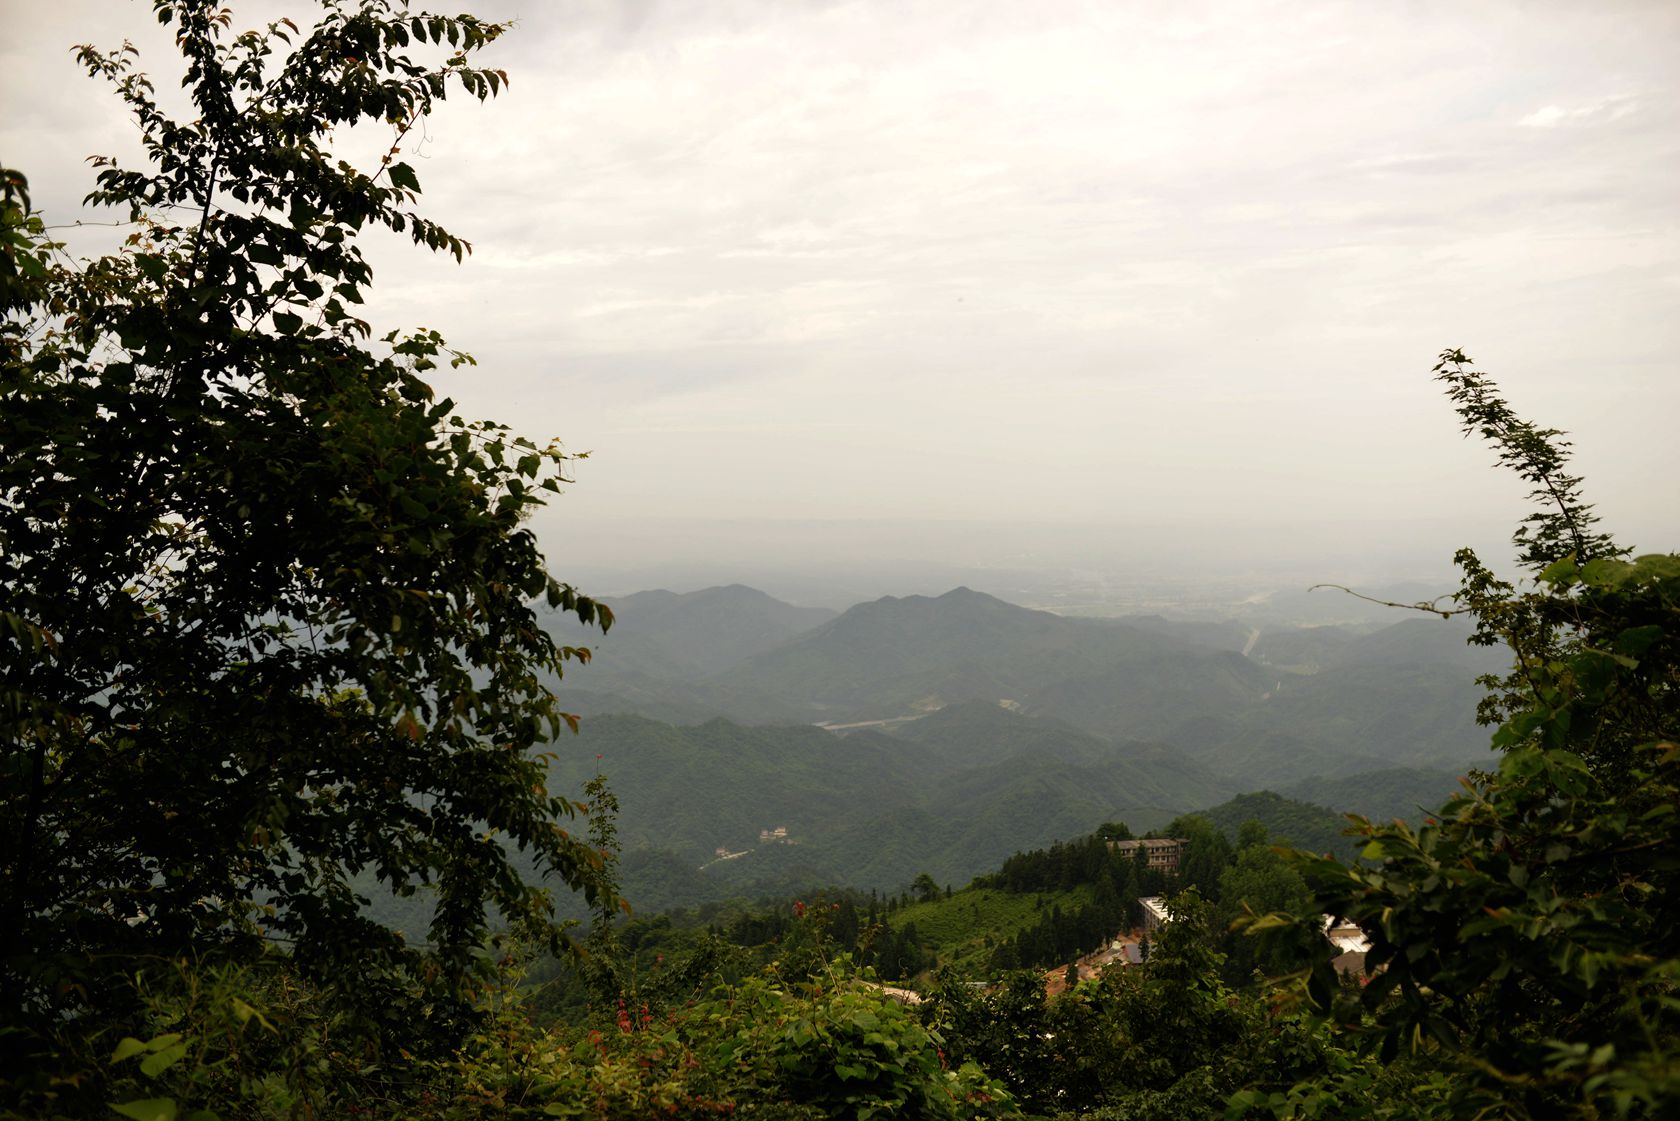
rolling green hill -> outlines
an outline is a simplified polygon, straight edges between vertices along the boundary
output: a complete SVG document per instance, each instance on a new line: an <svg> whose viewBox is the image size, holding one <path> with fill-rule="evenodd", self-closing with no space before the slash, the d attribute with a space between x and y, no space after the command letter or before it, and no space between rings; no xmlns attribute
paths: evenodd
<svg viewBox="0 0 1680 1121"><path fill-rule="evenodd" d="M579 737L559 743L549 772L551 791L574 799L598 766L607 774L620 803L619 836L626 853L626 885L634 903L638 887L663 906L814 883L896 890L924 870L943 882L964 883L1015 851L1087 832L1102 821L1123 817L1143 828L1162 824L1184 809L1230 792L1230 786L1159 745L1106 742L1067 726L1024 718L990 704L944 710L891 737L868 729L841 735L811 726L743 726L719 720L693 726L673 726L639 716L587 717ZM760 831L786 828L786 840L761 842Z"/></svg>
<svg viewBox="0 0 1680 1121"><path fill-rule="evenodd" d="M1242 823L1255 819L1265 826L1273 844L1285 844L1312 852L1334 852L1345 858L1356 854L1358 844L1344 834L1347 822L1341 811L1288 798L1270 791L1261 791L1241 795L1197 813L1207 818L1230 840L1235 841Z"/></svg>
<svg viewBox="0 0 1680 1121"><path fill-rule="evenodd" d="M970 782L983 783L988 775L1004 778L1033 769L1057 768L1065 776L1094 770L1103 774L1092 789L1123 789L1125 804L1171 809L1198 804L1236 789L1224 778L1169 745L1147 742L1106 740L1052 718L1027 717L992 703L972 701L954 705L894 729L894 738L912 740L951 768L970 771Z"/></svg>
<svg viewBox="0 0 1680 1121"><path fill-rule="evenodd" d="M1264 628L1250 653L1256 659L1282 672L1295 673L1316 673L1328 666L1336 664L1345 649L1358 638L1358 632L1350 628L1329 625L1312 627L1288 627L1274 626Z"/></svg>
<svg viewBox="0 0 1680 1121"><path fill-rule="evenodd" d="M803 844L821 837L856 816L864 792L877 812L911 804L927 769L887 738L870 732L843 738L810 726L747 727L720 720L692 726L674 726L636 716L603 716L586 719L579 737L559 743L559 757L550 766L550 786L557 794L579 791L598 766L609 778L622 807L618 833L625 848L664 848L698 864L710 860L719 845L734 851L756 845L761 830L787 826L792 840Z"/></svg>

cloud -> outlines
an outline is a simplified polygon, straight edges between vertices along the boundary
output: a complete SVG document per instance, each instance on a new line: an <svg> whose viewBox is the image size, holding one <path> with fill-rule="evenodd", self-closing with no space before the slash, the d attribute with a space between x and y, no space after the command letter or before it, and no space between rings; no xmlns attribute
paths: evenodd
<svg viewBox="0 0 1680 1121"><path fill-rule="evenodd" d="M1518 121L1518 126L1534 128L1553 128L1563 125L1602 124L1612 123L1635 114L1641 109L1639 99L1629 96L1616 96L1602 99L1591 103L1565 108L1555 105L1547 105L1528 114Z"/></svg>
<svg viewBox="0 0 1680 1121"><path fill-rule="evenodd" d="M1368 4L1345 0L1183 0L1165 14L1145 4L873 2L529 3L485 0L483 15L524 19L488 60L511 71L513 86L489 106L452 98L414 153L429 212L477 248L463 268L391 239L369 243L378 278L369 313L379 325L432 325L483 364L445 377L463 408L598 451L565 508L639 515L964 517L1043 506L1107 517L1121 511L1260 520L1296 507L1422 517L1445 503L1507 521L1522 493L1481 481L1488 457L1462 443L1426 372L1436 350L1460 344L1490 366L1526 415L1575 429L1583 467L1608 517L1618 504L1680 525L1680 496L1649 481L1680 474L1680 448L1653 435L1656 418L1680 415L1680 382L1653 376L1654 356L1680 351L1672 304L1680 263L1680 6L1664 4ZM123 131L105 92L72 76L61 46L89 33L145 35L146 9L67 2L35 7L5 52L0 98L29 109L0 122L0 150L36 177L39 201L70 212L87 185L79 159ZM1607 400L1608 406L1595 433L1570 418ZM168 50L152 36L146 63L162 74Z"/></svg>

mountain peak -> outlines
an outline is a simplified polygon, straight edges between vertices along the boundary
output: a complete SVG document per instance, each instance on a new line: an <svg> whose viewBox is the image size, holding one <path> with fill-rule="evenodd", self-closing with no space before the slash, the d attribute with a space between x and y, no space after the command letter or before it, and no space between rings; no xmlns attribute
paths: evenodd
<svg viewBox="0 0 1680 1121"><path fill-rule="evenodd" d="M690 594L696 596L713 596L760 601L775 599L761 590L738 582L729 584L710 587Z"/></svg>

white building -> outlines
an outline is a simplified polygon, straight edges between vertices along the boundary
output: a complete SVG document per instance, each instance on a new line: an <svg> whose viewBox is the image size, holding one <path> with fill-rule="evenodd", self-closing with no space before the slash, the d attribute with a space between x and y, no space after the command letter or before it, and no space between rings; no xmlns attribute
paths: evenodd
<svg viewBox="0 0 1680 1121"><path fill-rule="evenodd" d="M1143 897L1138 900L1143 916L1143 930L1147 933L1155 930L1172 920L1163 897Z"/></svg>

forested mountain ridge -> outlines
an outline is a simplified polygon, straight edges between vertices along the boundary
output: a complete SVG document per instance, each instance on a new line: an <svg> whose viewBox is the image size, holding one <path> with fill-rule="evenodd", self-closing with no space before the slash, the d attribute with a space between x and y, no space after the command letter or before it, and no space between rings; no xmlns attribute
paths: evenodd
<svg viewBox="0 0 1680 1121"><path fill-rule="evenodd" d="M1100 767L1111 770L1144 803L1166 807L1199 805L1233 787L1228 780L1169 745L1147 741L1107 740L1052 718L1026 716L1000 705L968 700L896 727L891 734L896 739L912 741L943 761L948 770L988 770L1000 767L1021 769L1033 764L1060 765L1066 768Z"/></svg>
<svg viewBox="0 0 1680 1121"><path fill-rule="evenodd" d="M1234 789L1161 745L1111 742L976 702L948 709L908 726L915 734L889 735L866 729L842 735L811 726L743 726L720 720L679 727L636 716L595 716L585 720L578 740L549 763L549 787L557 795L574 797L597 769L607 776L619 804L619 836L627 852L670 853L680 864L640 857L658 879L644 884L654 907L815 882L894 890L922 871L962 883L1014 851L1085 832L1095 823L1124 814L1146 828ZM785 827L786 841L760 843L760 832ZM626 893L640 906L633 877ZM741 855L719 861L717 849Z"/></svg>
<svg viewBox="0 0 1680 1121"><path fill-rule="evenodd" d="M595 716L586 721L576 747L550 762L549 783L555 794L575 794L598 769L608 777L619 803L619 837L627 853L626 893L636 906L656 909L823 884L896 892L923 871L944 883L966 883L1012 853L1087 833L1100 822L1124 819L1139 829L1154 828L1187 811L1204 812L1233 839L1241 821L1258 818L1273 833L1311 851L1353 851L1342 833L1347 811L1414 818L1457 788L1450 772L1397 769L1288 787L1277 793L1250 793L1167 744L1104 740L1060 722L1027 717L982 701L953 705L887 733L865 728L841 735L811 726L743 726L720 720L682 727L633 716ZM761 842L760 833L780 828L787 837Z"/></svg>
<svg viewBox="0 0 1680 1121"><path fill-rule="evenodd" d="M1376 821L1398 819L1415 820L1425 816L1448 797L1461 791L1464 772L1423 768L1389 768L1345 777L1318 776L1280 787L1276 793L1296 801L1334 807L1342 812L1359 814Z"/></svg>
<svg viewBox="0 0 1680 1121"><path fill-rule="evenodd" d="M1248 657L1233 647L1238 634L1229 626L1144 618L1134 623L1058 616L962 588L937 596L888 597L859 605L777 643L769 638L815 618L747 589L714 589L684 597L640 593L621 601L628 611L645 602L666 611L675 599L699 605L724 593L750 600L757 614L722 647L727 653L708 660L703 642L684 647L687 661L657 655L633 641L616 667L609 652L567 678L559 690L563 705L582 713L636 713L675 723L695 723L721 716L740 724L891 725L914 738L917 718L969 701L1059 723L1063 749L1071 749L1073 729L1102 741L1155 741L1236 790L1276 787L1315 777L1344 776L1400 766L1458 770L1487 761L1485 734L1475 725L1476 674L1504 668L1504 656L1468 645L1462 623L1406 618L1366 633L1323 628L1261 630ZM1273 667L1259 653L1275 634L1274 650L1292 663ZM970 746L986 751L984 736Z"/></svg>
<svg viewBox="0 0 1680 1121"><path fill-rule="evenodd" d="M805 704L811 720L843 722L899 716L963 700L1011 701L1029 713L1055 716L1100 735L1155 739L1175 723L1175 712L1186 703L1223 708L1261 695L1266 676L1236 654L1211 650L1115 622L1066 617L1016 606L963 587L938 596L891 597L856 606L809 634L748 660L724 679L726 683L752 686Z"/></svg>
<svg viewBox="0 0 1680 1121"><path fill-rule="evenodd" d="M544 612L543 621L556 642L590 649L589 665L568 672L564 681L551 677L550 683L570 711L589 713L632 713L677 723L696 723L727 715L756 722L797 722L802 719L798 706L748 684L731 687L716 679L751 656L774 647L834 617L832 610L794 606L745 585L735 584L679 593L661 589L637 592L610 601L615 623L609 633L588 632L558 613Z"/></svg>
<svg viewBox="0 0 1680 1121"><path fill-rule="evenodd" d="M1102 820L1128 819L1145 828L1247 791L1274 790L1330 807L1301 843L1337 851L1341 811L1412 817L1419 798L1437 800L1454 790L1456 774L1486 758L1485 738L1475 726L1473 670L1491 664L1481 651L1465 648L1463 626L1410 618L1365 633L1338 631L1336 665L1315 674L1279 671L1231 648L1239 635L1232 627L1144 618L1139 625L1063 617L1022 608L965 588L936 597L890 597L865 603L717 670L694 659L685 681L600 673L600 662L568 677L563 703L606 698L644 716L592 714L549 772L553 792L572 797L599 766L620 797L628 890L637 903L660 907L823 883L892 890L920 872L961 884L1013 851L1080 834ZM811 618L748 588L624 597L620 609L672 610L729 595L795 626ZM1118 724L1170 728L1168 735L1147 738L1100 731ZM786 826L790 843L759 845L759 832ZM577 686L603 676L620 691L607 697ZM713 716L721 708L747 713L748 723ZM838 733L808 723L819 712Z"/></svg>
<svg viewBox="0 0 1680 1121"><path fill-rule="evenodd" d="M545 617L556 639L590 647L594 655L591 678L603 678L623 674L704 679L727 671L754 655L774 647L835 617L831 609L795 606L739 583L682 593L659 589L637 592L607 601L614 614L614 625L607 635L582 629L561 613L549 612Z"/></svg>
<svg viewBox="0 0 1680 1121"><path fill-rule="evenodd" d="M1251 787L1284 785L1318 776L1348 776L1400 766L1458 770L1491 762L1483 731L1475 723L1475 705L1482 693L1467 670L1424 663L1403 664L1339 666L1311 676L1280 678L1275 693L1241 711L1191 716L1165 736L1195 758Z"/></svg>

